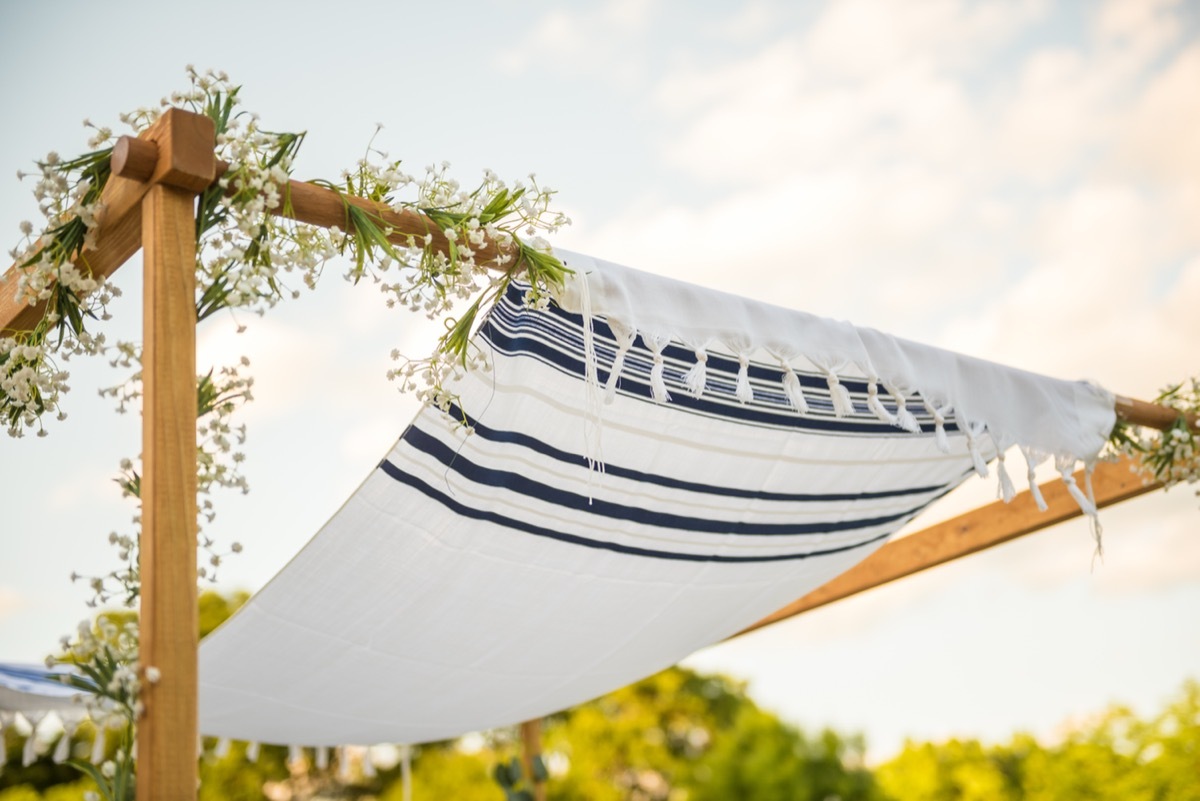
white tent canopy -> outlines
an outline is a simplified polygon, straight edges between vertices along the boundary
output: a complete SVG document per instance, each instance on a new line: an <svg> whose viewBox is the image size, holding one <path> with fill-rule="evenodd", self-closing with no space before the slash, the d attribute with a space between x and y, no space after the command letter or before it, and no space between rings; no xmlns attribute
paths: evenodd
<svg viewBox="0 0 1200 801"><path fill-rule="evenodd" d="M1089 384L1055 380L887 336L882 333L701 289L574 254L559 253L575 275L549 310L525 309L517 286L496 307L475 339L491 363L456 382L451 415L425 408L357 491L290 564L201 646L200 720L204 734L257 741L317 745L423 742L543 716L641 678L739 630L856 564L931 503L1014 444L1031 464L1052 456L1068 480L1076 462L1094 460L1114 422L1113 396ZM1094 514L1082 490L1070 483L1073 496ZM1012 486L999 463L1003 492Z"/></svg>

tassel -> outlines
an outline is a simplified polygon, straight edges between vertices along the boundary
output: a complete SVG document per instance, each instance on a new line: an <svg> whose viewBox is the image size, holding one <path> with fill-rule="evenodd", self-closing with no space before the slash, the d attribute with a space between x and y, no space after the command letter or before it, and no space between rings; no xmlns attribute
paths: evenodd
<svg viewBox="0 0 1200 801"><path fill-rule="evenodd" d="M348 750L346 746L338 746L336 756L338 765L337 770L337 778L340 783L344 784L348 784L352 778L350 761L348 757Z"/></svg>
<svg viewBox="0 0 1200 801"><path fill-rule="evenodd" d="M883 405L878 396L878 383L873 378L868 385L868 398L867 403L868 407L881 421L890 425L897 425L897 419Z"/></svg>
<svg viewBox="0 0 1200 801"><path fill-rule="evenodd" d="M1088 499L1078 485L1073 475L1074 460L1068 459L1056 459L1056 466L1068 491L1085 515L1094 516L1098 513L1095 505Z"/></svg>
<svg viewBox="0 0 1200 801"><path fill-rule="evenodd" d="M664 375L665 367L662 353L669 341L669 336L647 336L643 331L643 340L653 356L653 363L650 375L651 393L656 403L665 403L670 401L671 397L666 387Z"/></svg>
<svg viewBox="0 0 1200 801"><path fill-rule="evenodd" d="M605 388L605 404L611 404L615 396L618 381L624 367L626 356L636 337L636 329L626 328L618 322L610 319L609 324L617 343L617 348Z"/></svg>
<svg viewBox="0 0 1200 801"><path fill-rule="evenodd" d="M705 350L697 348L695 352L697 360L683 377L684 383L693 397L699 398L703 393L706 387L706 372L707 354Z"/></svg>
<svg viewBox="0 0 1200 801"><path fill-rule="evenodd" d="M260 755L260 742L252 741L247 743L245 754L248 761L252 763L257 763Z"/></svg>
<svg viewBox="0 0 1200 801"><path fill-rule="evenodd" d="M46 713L38 713L24 712L23 715L30 724L31 730L24 743L22 755L22 767L28 767L36 761L38 757L37 750L37 727L44 718Z"/></svg>
<svg viewBox="0 0 1200 801"><path fill-rule="evenodd" d="M834 372L827 371L827 380L834 412L837 417L844 417L856 413L848 390L842 385Z"/></svg>
<svg viewBox="0 0 1200 801"><path fill-rule="evenodd" d="M214 756L218 759L224 759L229 754L231 747L231 741L227 738L219 738L214 748Z"/></svg>
<svg viewBox="0 0 1200 801"><path fill-rule="evenodd" d="M998 451L996 466L999 481L998 496L1005 503L1009 503L1014 499L1016 492L1015 487L1006 469L1005 462L1005 455L1003 451Z"/></svg>
<svg viewBox="0 0 1200 801"><path fill-rule="evenodd" d="M327 769L329 764L329 751L328 747L322 746L315 749L315 765L316 769L323 771Z"/></svg>
<svg viewBox="0 0 1200 801"><path fill-rule="evenodd" d="M935 426L935 437L936 443L940 451L944 453L950 453L950 447L947 435L945 429L945 415L952 411L952 407L948 405L940 408L936 405L923 397L922 399L926 410L930 413L934 420Z"/></svg>
<svg viewBox="0 0 1200 801"><path fill-rule="evenodd" d="M61 764L71 757L71 740L78 725L78 721L74 721L62 720L63 732L57 744L52 756L52 761L56 764Z"/></svg>
<svg viewBox="0 0 1200 801"><path fill-rule="evenodd" d="M921 433L921 427L912 412L907 409L907 400L905 394L890 384L885 384L896 405L896 425L907 432L915 434Z"/></svg>
<svg viewBox="0 0 1200 801"><path fill-rule="evenodd" d="M983 432L983 424L972 424L968 421L956 415L960 428L966 436L969 453L972 459L974 470L979 477L984 478L989 476L987 465L983 459L979 447L978 438Z"/></svg>
<svg viewBox="0 0 1200 801"><path fill-rule="evenodd" d="M364 777L369 779L376 778L377 772L373 760L371 747L367 745L364 749L362 761L362 772Z"/></svg>
<svg viewBox="0 0 1200 801"><path fill-rule="evenodd" d="M104 762L106 750L106 728L93 719L93 724L95 728L95 735L93 740L92 749L90 756L90 761L97 766Z"/></svg>
<svg viewBox="0 0 1200 801"><path fill-rule="evenodd" d="M303 747L295 745L289 745L287 763L290 765L301 765L305 763L305 755Z"/></svg>
<svg viewBox="0 0 1200 801"><path fill-rule="evenodd" d="M1045 513L1048 509L1048 505L1042 494L1036 478L1036 466L1039 460L1032 450L1026 448L1022 448L1022 452L1025 457L1027 464L1027 478L1031 495L1039 511Z"/></svg>
<svg viewBox="0 0 1200 801"><path fill-rule="evenodd" d="M742 404L751 403L754 399L754 393L749 381L748 372L749 358L745 355L739 355L739 369L736 386L736 397Z"/></svg>
<svg viewBox="0 0 1200 801"><path fill-rule="evenodd" d="M806 414L810 411L797 374L786 360L781 359L780 364L783 371L782 385L786 396L794 409L801 414Z"/></svg>

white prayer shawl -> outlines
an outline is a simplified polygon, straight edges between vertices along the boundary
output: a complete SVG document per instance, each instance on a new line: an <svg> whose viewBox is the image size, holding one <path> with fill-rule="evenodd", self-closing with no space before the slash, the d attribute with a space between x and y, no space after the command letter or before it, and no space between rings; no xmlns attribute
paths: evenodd
<svg viewBox="0 0 1200 801"><path fill-rule="evenodd" d="M201 646L201 727L204 734L264 742L318 745L426 742L543 716L637 680L745 627L853 566L1002 449L1019 444L1034 461L1052 454L1065 465L1094 459L1114 421L1112 396L1090 385L1054 380L820 318L707 290L569 253L559 253L576 274L547 311L523 308L521 287L513 287L473 340L492 364L457 381L450 415L425 408L359 489L290 564Z"/></svg>

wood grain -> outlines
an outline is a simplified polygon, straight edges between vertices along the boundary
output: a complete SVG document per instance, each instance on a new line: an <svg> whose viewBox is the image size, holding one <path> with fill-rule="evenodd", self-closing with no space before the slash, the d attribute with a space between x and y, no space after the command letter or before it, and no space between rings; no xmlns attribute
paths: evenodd
<svg viewBox="0 0 1200 801"><path fill-rule="evenodd" d="M1020 492L1009 505L998 501L888 543L855 567L783 608L748 627L734 636L738 636L903 577L977 552L1082 515L1082 511L1058 479L1038 485L1049 508L1044 512L1039 511L1029 491ZM1119 462L1099 464L1092 479L1097 507L1105 507L1158 489L1161 485L1143 483L1142 478L1131 470L1132 461L1124 459ZM1075 474L1079 486L1084 487L1083 470Z"/></svg>
<svg viewBox="0 0 1200 801"><path fill-rule="evenodd" d="M528 780L528 786L532 789L535 801L546 801L546 787L544 782L535 781L534 777L533 760L542 754L541 735L541 718L520 723L520 732L522 743L522 763L525 776Z"/></svg>
<svg viewBox="0 0 1200 801"><path fill-rule="evenodd" d="M195 799L197 783L197 672L198 622L197 591L197 490L195 312L195 261L194 193L158 184L149 191L142 204L142 230L145 237L144 280L142 532L140 550L141 590L141 665L156 668L162 677L156 684L143 679L144 716L138 727L138 801Z"/></svg>

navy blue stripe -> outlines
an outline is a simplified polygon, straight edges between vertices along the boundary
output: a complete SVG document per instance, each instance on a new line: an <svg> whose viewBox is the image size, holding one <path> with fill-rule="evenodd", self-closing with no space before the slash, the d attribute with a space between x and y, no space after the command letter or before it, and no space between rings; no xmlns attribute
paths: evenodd
<svg viewBox="0 0 1200 801"><path fill-rule="evenodd" d="M828 432L855 433L885 436L914 436L873 416L855 419L849 418L826 417L799 414L757 404L724 404L712 401L707 395L697 398L677 388L671 397L671 405L683 410L736 421L761 425ZM572 355L549 346L537 338L523 334L511 335L489 323L480 332L496 350L507 355L525 355L532 356L566 374L576 377L584 376L584 363ZM653 401L650 383L633 380L623 380L620 385L622 393ZM607 382L608 370L598 367L598 376L601 383ZM822 405L819 399L812 399L809 404L815 409Z"/></svg>
<svg viewBox="0 0 1200 801"><path fill-rule="evenodd" d="M704 484L636 470L605 462L604 473L655 485L716 496L783 502L823 502L860 501L944 492L947 485L933 485L890 490L849 493L781 493ZM473 430L473 434L489 441L522 446L539 454L561 462L578 466L587 466L588 462L584 456L559 449L529 435L520 432L494 429L469 416L458 406L452 404L447 414L454 420L463 422Z"/></svg>
<svg viewBox="0 0 1200 801"><path fill-rule="evenodd" d="M405 433L402 439L414 449L435 459L451 470L479 485L506 490L578 512L644 525L710 534L735 535L783 536L852 531L892 523L912 516L926 506L926 501L897 513L870 518L812 523L791 522L781 524L715 520L656 511L585 496L539 482L515 472L484 467L457 453L444 443L413 425Z"/></svg>
<svg viewBox="0 0 1200 801"><path fill-rule="evenodd" d="M798 560L840 553L863 547L887 539L891 531L860 542L817 551L801 553L754 556L738 556L684 553L643 548L604 541L556 531L495 513L467 506L430 486L386 460L379 466L387 475L438 502L460 517L489 522L503 527L546 538L587 547L638 556L680 561L734 563L770 562Z"/></svg>

